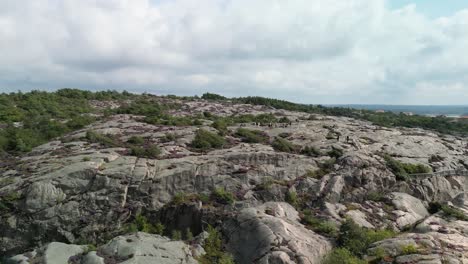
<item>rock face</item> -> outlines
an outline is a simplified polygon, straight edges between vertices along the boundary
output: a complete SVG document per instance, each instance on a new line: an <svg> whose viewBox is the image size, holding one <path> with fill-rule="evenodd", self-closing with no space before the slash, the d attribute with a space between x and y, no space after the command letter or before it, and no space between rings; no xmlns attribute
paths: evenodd
<svg viewBox="0 0 468 264"><path fill-rule="evenodd" d="M171 241L170 239L156 235L152 235L140 232L134 234L116 237L107 244L101 247L98 251L100 256L102 256L106 259L126 259L121 263L135 264L139 263L178 264L196 264L197 262L193 257L190 249L188 245L181 241Z"/></svg>
<svg viewBox="0 0 468 264"><path fill-rule="evenodd" d="M173 241L167 238L141 232L117 237L97 249L99 251L88 251L88 246L70 245L62 243L53 242L38 250L13 257L8 260L8 263L15 264L27 264L31 263L56 264L72 263L93 264L115 263L136 264L194 264L198 263L194 258L188 245L181 241Z"/></svg>
<svg viewBox="0 0 468 264"><path fill-rule="evenodd" d="M416 233L406 233L394 238L381 241L373 244L370 253L380 250L384 251L386 255L394 258L396 263L448 263L463 264L467 263L468 255L468 222L464 221L449 221L445 220L438 215L434 215L427 218L415 228Z"/></svg>
<svg viewBox="0 0 468 264"><path fill-rule="evenodd" d="M234 254L235 258L238 263L268 263L289 264L298 263L307 264L320 263L321 258L331 250L331 243L325 238L307 229L300 223L297 211L290 204L269 202L257 207L242 210L236 218L229 221L223 226L229 240L227 246L230 252Z"/></svg>
<svg viewBox="0 0 468 264"><path fill-rule="evenodd" d="M418 199L406 193L402 193L394 192L390 196L392 203L396 209L394 212L395 215L397 215L396 224L399 229L403 229L412 225L428 216L429 214L427 210L424 206L422 202Z"/></svg>
<svg viewBox="0 0 468 264"><path fill-rule="evenodd" d="M201 126L158 126L144 123L141 116L115 115L68 135L61 141L56 140L35 148L32 152L18 157L0 169L0 255L11 256L56 241L74 245L82 241L101 245L125 232L125 225L134 220L136 215L143 214L155 221L164 219L167 229L189 228L197 235L207 223L223 227L230 239L228 248L241 263L317 263L331 248L331 242L299 224L297 213L288 205L283 203L292 193L301 200L303 208L316 209L314 214L339 224L347 215L366 228L391 228L402 231L424 221L429 216L425 207L430 202L453 202L462 207L468 178L459 176L414 178L407 181L398 181L382 157L383 152L402 162L426 165L437 171L468 168L468 153L465 139L456 136L440 135L419 129L378 127L367 122L341 117L332 117L280 110L269 107L200 101L178 101L181 108L171 113L180 116L193 116L207 111L215 115L226 116L233 114L272 114L279 118L285 117L294 121L288 126L260 126L252 124L235 125L228 128L225 148L204 153L193 150L190 145L197 129L201 128L215 132L210 120L203 120ZM260 130L271 138L282 137L299 147L314 147L314 154L276 152L269 144L245 143L234 135L239 127ZM161 149L161 155L156 159L139 158L132 155L124 143L132 136L144 137L146 143L156 145ZM83 138L87 130L111 134L121 145L113 147L88 142ZM168 209L168 204L179 194L198 194L200 199L195 207ZM239 202L233 205L212 205L206 201L217 187L234 196ZM86 257L86 263L100 263L98 256L90 252ZM138 240L142 248L153 240L140 233ZM210 211L220 210L223 218L206 219ZM114 244L125 248L124 241L117 239ZM183 246L180 252L170 255L177 257L185 254ZM168 142L167 134L173 135Z"/></svg>

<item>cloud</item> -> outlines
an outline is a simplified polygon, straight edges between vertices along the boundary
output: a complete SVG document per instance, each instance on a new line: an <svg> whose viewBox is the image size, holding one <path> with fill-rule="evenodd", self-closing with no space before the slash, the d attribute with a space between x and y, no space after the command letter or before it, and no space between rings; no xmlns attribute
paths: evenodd
<svg viewBox="0 0 468 264"><path fill-rule="evenodd" d="M207 91L216 92L230 96L257 95L276 97L310 103L356 103L467 104L462 96L468 92L468 63L465 52L468 42L468 9L448 17L430 18L419 12L415 4L396 10L390 9L385 0L313 0L202 0L159 0L26 0L22 1L4 0L0 6L0 91L14 91L20 89L54 89L62 87L77 87L95 89L123 89L149 92L194 95Z"/></svg>

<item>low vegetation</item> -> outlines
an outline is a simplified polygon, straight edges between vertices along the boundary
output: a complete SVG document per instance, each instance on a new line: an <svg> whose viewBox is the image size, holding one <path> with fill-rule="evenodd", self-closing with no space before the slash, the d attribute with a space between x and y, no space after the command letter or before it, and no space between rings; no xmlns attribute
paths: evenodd
<svg viewBox="0 0 468 264"><path fill-rule="evenodd" d="M127 227L127 231L130 232L135 232L139 231L149 233L162 235L164 234L165 226L158 222L156 223L150 223L150 221L144 216L140 214L139 214L137 215L136 215L133 222L128 224Z"/></svg>
<svg viewBox="0 0 468 264"><path fill-rule="evenodd" d="M431 168L421 164L416 164L404 163L395 159L388 155L384 155L384 158L386 162L387 167L394 173L398 181L399 180L403 180L401 181L409 180L410 175L412 174L425 173L429 173L432 171Z"/></svg>
<svg viewBox="0 0 468 264"><path fill-rule="evenodd" d="M240 128L236 131L235 136L241 138L242 142L249 143L266 143L269 141L269 137L265 132L257 130L253 130L242 128Z"/></svg>
<svg viewBox="0 0 468 264"><path fill-rule="evenodd" d="M203 129L200 129L196 132L194 140L191 143L191 147L192 147L199 150L206 151L212 149L218 149L223 147L226 143L225 139L223 137L216 134Z"/></svg>
<svg viewBox="0 0 468 264"><path fill-rule="evenodd" d="M304 210L301 214L301 222L308 228L312 230L317 233L330 237L336 237L338 234L338 230L337 226L333 223L329 221L320 219L314 216L310 210Z"/></svg>
<svg viewBox="0 0 468 264"><path fill-rule="evenodd" d="M361 227L354 222L350 219L347 219L341 226L338 234L337 243L339 247L346 249L351 253L357 257L363 257L367 252L367 250L372 243L386 239L394 237L396 235L394 231L388 230L374 230L368 229Z"/></svg>
<svg viewBox="0 0 468 264"><path fill-rule="evenodd" d="M208 226L207 230L208 236L204 242L203 247L206 253L198 259L200 264L214 264L212 263L221 264L233 264L235 263L232 256L225 252L223 249L222 237L219 231L217 231L213 226Z"/></svg>
<svg viewBox="0 0 468 264"><path fill-rule="evenodd" d="M279 137L276 137L271 144L274 150L282 152L292 153L296 152L297 148L297 147L287 140Z"/></svg>
<svg viewBox="0 0 468 264"><path fill-rule="evenodd" d="M221 204L230 204L234 203L235 199L234 195L223 188L215 188L212 193L211 196L211 200Z"/></svg>

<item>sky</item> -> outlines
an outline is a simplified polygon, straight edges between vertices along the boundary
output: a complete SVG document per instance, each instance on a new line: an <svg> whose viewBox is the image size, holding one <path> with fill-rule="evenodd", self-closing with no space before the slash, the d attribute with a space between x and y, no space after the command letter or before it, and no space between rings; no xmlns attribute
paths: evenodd
<svg viewBox="0 0 468 264"><path fill-rule="evenodd" d="M464 0L274 0L9 0L0 0L0 92L26 91L34 89L51 90L67 87L95 90L111 89L160 94L193 95L212 92L228 96L264 96L304 103L337 104L381 104L468 105L468 1Z"/></svg>

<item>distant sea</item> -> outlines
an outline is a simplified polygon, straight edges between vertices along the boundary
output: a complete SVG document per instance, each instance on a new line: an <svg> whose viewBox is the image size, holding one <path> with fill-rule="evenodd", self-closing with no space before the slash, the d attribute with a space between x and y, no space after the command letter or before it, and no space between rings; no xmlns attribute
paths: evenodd
<svg viewBox="0 0 468 264"><path fill-rule="evenodd" d="M376 105L354 104L339 104L337 105L327 105L330 106L346 107L351 108L369 110L381 110L393 112L397 113L404 112L410 112L414 114L432 116L444 115L449 117L453 117L468 116L468 105L452 105L448 106L438 105L430 106L432 105Z"/></svg>

